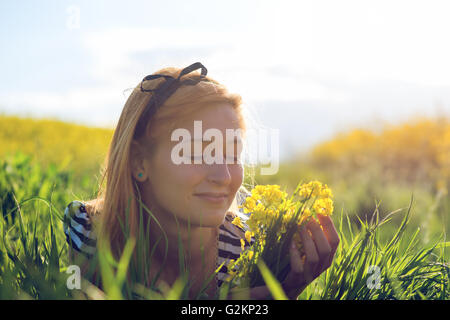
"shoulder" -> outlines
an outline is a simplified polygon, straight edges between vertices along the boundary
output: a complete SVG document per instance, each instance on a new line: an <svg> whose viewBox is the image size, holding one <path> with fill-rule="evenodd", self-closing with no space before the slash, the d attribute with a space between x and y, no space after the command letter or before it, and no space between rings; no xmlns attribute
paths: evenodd
<svg viewBox="0 0 450 320"><path fill-rule="evenodd" d="M245 232L248 228L243 220L241 226L238 226L232 223L237 216L235 213L228 212L225 217L224 221L219 227L219 256L230 259L237 259L242 251L242 244L245 248L249 245L246 241L242 242L241 240L245 240Z"/></svg>
<svg viewBox="0 0 450 320"><path fill-rule="evenodd" d="M238 212L228 211L225 216L223 223L219 226L219 257L231 259L237 259L242 251L242 242L245 238L245 232L249 229L245 222L246 220L244 212L241 206L245 201L246 197L250 195L248 192L238 192L236 196L237 203L239 207ZM237 217L240 223L233 223ZM249 245L245 240L245 247Z"/></svg>
<svg viewBox="0 0 450 320"><path fill-rule="evenodd" d="M96 238L93 227L92 220L92 215L88 213L86 203L76 200L69 203L65 209L64 214L63 226L67 241L70 246L77 251L89 256L94 255L96 244Z"/></svg>
<svg viewBox="0 0 450 320"><path fill-rule="evenodd" d="M221 266L218 272L218 284L220 287L228 276L228 266L231 260L237 260L243 251L247 249L250 245L245 239L245 232L248 228L245 221L241 220L242 225L238 226L232 223L235 218L238 217L235 213L228 211L223 222L219 227L218 250L218 266Z"/></svg>
<svg viewBox="0 0 450 320"><path fill-rule="evenodd" d="M243 218L235 213L230 211L228 211L225 216L225 218L221 226L220 225L220 230L227 232L235 237L242 238L244 237L245 231L249 229L248 228ZM232 222L235 221L236 223L236 218L240 220L241 224L240 226Z"/></svg>

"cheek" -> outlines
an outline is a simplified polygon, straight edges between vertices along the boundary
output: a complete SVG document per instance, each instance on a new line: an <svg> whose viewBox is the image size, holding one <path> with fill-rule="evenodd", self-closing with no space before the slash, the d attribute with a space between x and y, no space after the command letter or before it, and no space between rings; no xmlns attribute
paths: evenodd
<svg viewBox="0 0 450 320"><path fill-rule="evenodd" d="M195 166L180 164L182 165L177 165L170 163L166 163L153 168L154 172L151 182L157 202L164 208L168 210L177 212L183 209L192 201L192 193L194 192L195 186L201 182L204 178L202 170Z"/></svg>
<svg viewBox="0 0 450 320"><path fill-rule="evenodd" d="M161 168L158 174L159 179L156 179L163 184L166 191L170 191L177 194L177 196L182 197L187 195L192 192L193 186L199 182L202 178L202 174L192 166L186 165L168 165L163 168Z"/></svg>
<svg viewBox="0 0 450 320"><path fill-rule="evenodd" d="M233 164L235 165L230 165L229 170L231 177L231 181L232 186L231 186L237 193L237 191L242 184L243 180L244 174L243 166L241 165Z"/></svg>

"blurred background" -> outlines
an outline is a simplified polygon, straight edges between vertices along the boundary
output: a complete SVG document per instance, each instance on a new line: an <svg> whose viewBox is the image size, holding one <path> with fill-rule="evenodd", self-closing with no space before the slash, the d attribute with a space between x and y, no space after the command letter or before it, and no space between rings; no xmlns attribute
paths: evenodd
<svg viewBox="0 0 450 320"><path fill-rule="evenodd" d="M166 66L184 67L200 60L208 69L209 75L243 97L252 125L280 130L280 169L276 175L262 176L255 170L247 170L246 184L279 184L291 191L299 182L317 179L331 186L335 196L335 212L349 215L357 227L359 218L370 218L377 206L381 217L397 209L408 207L413 196L412 225L421 229L420 238L424 243L445 236L450 229L448 188L450 184L450 46L448 39L450 4L446 1L225 1L71 1L29 1L0 1L0 157L0 201L4 213L14 206L14 196L19 200L34 196L53 199L61 211L67 203L75 199L87 199L95 195L99 173L115 125L130 91L146 75Z"/></svg>

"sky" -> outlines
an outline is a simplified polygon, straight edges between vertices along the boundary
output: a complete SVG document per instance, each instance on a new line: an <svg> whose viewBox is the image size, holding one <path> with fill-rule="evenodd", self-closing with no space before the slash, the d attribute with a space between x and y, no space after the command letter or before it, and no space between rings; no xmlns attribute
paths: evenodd
<svg viewBox="0 0 450 320"><path fill-rule="evenodd" d="M382 1L278 1L235 0L221 1L109 1L4 0L0 5L0 113L59 119L93 126L112 127L116 124L130 91L145 76L165 66L184 67L198 61L207 67L209 75L243 97L246 109L255 126L279 130L281 159L285 159L341 132L357 127L376 128L385 122L396 123L420 116L450 115L450 44L448 40L450 5L449 1Z"/></svg>

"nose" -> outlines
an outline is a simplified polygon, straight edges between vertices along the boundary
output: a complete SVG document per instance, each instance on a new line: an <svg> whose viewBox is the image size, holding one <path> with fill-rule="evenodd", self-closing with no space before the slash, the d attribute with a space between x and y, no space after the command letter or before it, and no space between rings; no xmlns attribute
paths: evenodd
<svg viewBox="0 0 450 320"><path fill-rule="evenodd" d="M208 178L207 180L210 182L221 185L227 185L231 183L232 177L227 163L221 163L223 164L215 163L208 166L209 167Z"/></svg>

